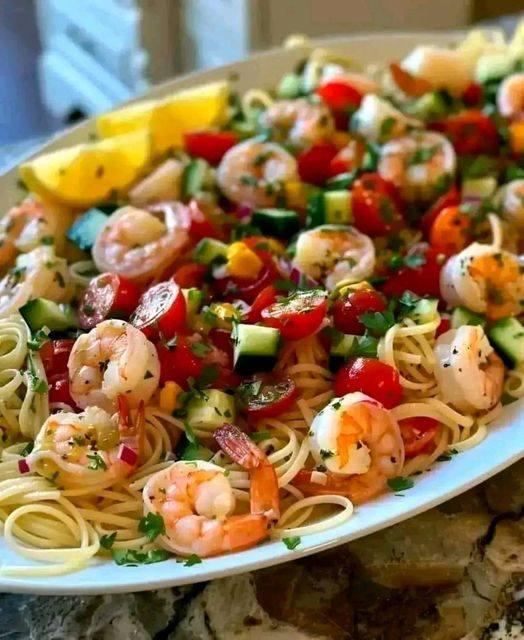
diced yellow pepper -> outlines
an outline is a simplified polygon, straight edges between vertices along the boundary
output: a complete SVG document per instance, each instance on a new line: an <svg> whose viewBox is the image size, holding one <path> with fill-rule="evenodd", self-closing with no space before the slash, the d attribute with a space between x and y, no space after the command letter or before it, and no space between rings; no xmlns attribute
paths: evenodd
<svg viewBox="0 0 524 640"><path fill-rule="evenodd" d="M350 291L374 290L373 286L364 280L359 282L352 282L349 280L343 280L337 284L337 286L333 293L334 297L345 297Z"/></svg>
<svg viewBox="0 0 524 640"><path fill-rule="evenodd" d="M238 309L230 303L225 302L223 303L213 303L210 305L210 309L216 318L218 327L221 328L227 329L231 328L232 321L240 321L242 315L239 309Z"/></svg>
<svg viewBox="0 0 524 640"><path fill-rule="evenodd" d="M229 246L227 253L227 267L229 275L242 278L256 278L263 266L262 261L254 251L241 242L235 242Z"/></svg>
<svg viewBox="0 0 524 640"><path fill-rule="evenodd" d="M509 130L510 144L511 148L514 153L524 153L524 122L520 121L509 125Z"/></svg>
<svg viewBox="0 0 524 640"><path fill-rule="evenodd" d="M307 186L303 183L299 181L290 181L284 183L284 190L287 208L292 209L305 209L307 205Z"/></svg>
<svg viewBox="0 0 524 640"><path fill-rule="evenodd" d="M162 410L163 411L170 414L176 409L178 396L182 392L182 388L174 381L167 381L164 386L160 391L159 398L159 405Z"/></svg>

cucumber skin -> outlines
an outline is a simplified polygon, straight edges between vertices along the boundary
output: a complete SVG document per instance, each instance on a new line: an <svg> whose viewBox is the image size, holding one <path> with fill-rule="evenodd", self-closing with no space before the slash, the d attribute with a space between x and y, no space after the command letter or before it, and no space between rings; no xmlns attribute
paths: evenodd
<svg viewBox="0 0 524 640"><path fill-rule="evenodd" d="M524 361L524 328L520 322L515 318L504 318L493 325L488 331L488 336L493 346L502 358L510 367L514 367Z"/></svg>
<svg viewBox="0 0 524 640"><path fill-rule="evenodd" d="M36 331L46 326L52 331L63 331L76 326L76 321L73 310L67 305L60 307L57 303L40 298L29 300L19 311L32 331Z"/></svg>
<svg viewBox="0 0 524 640"><path fill-rule="evenodd" d="M289 238L297 233L300 229L300 221L297 213L291 210L265 209L261 209L253 211L252 220L252 224L260 229L263 234L283 238Z"/></svg>

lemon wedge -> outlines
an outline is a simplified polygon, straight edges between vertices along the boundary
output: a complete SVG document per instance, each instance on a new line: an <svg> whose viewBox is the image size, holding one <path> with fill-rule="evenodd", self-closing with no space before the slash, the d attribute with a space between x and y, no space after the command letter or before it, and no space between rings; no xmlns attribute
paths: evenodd
<svg viewBox="0 0 524 640"><path fill-rule="evenodd" d="M126 191L148 167L151 159L151 137L148 130L143 130L112 137L95 143L87 143L49 153L21 165L19 169L20 176L30 190L42 199L54 201L74 207L88 207L107 200L116 194Z"/></svg>
<svg viewBox="0 0 524 640"><path fill-rule="evenodd" d="M151 118L156 103L153 99L136 103L118 110L108 112L97 117L96 124L98 135L102 138L107 138L132 132L149 127Z"/></svg>

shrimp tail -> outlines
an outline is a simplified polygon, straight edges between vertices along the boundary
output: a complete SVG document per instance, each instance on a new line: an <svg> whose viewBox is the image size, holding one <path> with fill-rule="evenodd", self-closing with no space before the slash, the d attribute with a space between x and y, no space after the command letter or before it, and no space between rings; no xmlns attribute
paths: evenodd
<svg viewBox="0 0 524 640"><path fill-rule="evenodd" d="M274 468L263 451L252 442L247 435L234 425L226 423L214 432L214 437L220 447L230 458L249 472L250 478L250 510L253 515L263 515L271 522L277 521L280 515L278 480Z"/></svg>
<svg viewBox="0 0 524 640"><path fill-rule="evenodd" d="M143 444L145 436L145 405L143 401L140 401L137 411L136 420L133 422L128 402L125 396L120 394L117 398L119 412L119 421L120 443L130 448L139 455L143 450Z"/></svg>

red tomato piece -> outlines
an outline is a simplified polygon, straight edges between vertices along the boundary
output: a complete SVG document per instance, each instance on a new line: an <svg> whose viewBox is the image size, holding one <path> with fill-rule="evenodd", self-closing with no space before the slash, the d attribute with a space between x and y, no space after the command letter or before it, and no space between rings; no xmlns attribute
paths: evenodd
<svg viewBox="0 0 524 640"><path fill-rule="evenodd" d="M385 310L387 306L385 298L381 293L371 290L360 290L351 292L345 298L339 298L333 303L332 310L334 325L336 329L346 334L363 335L366 329L360 320L360 316L367 312L381 312Z"/></svg>
<svg viewBox="0 0 524 640"><path fill-rule="evenodd" d="M331 80L316 89L316 93L321 97L323 101L330 109L333 113L337 129L348 131L349 117L359 106L362 100L362 94L350 84L341 80Z"/></svg>
<svg viewBox="0 0 524 640"><path fill-rule="evenodd" d="M262 311L271 305L276 302L277 292L273 285L269 285L260 291L254 300L244 319L245 322L254 324L260 321Z"/></svg>
<svg viewBox="0 0 524 640"><path fill-rule="evenodd" d="M390 409L396 406L401 402L403 393L397 369L381 361L370 358L359 357L350 361L340 369L335 376L333 387L334 392L337 397L359 391L380 402L385 408Z"/></svg>
<svg viewBox="0 0 524 640"><path fill-rule="evenodd" d="M327 301L325 291L311 290L309 291L298 291L282 302L277 302L261 311L262 322L267 326L274 327L280 330L283 339L297 340L307 337L317 331L325 317L327 312Z"/></svg>
<svg viewBox="0 0 524 640"><path fill-rule="evenodd" d="M253 248L264 264L264 267L256 278L248 278L250 279L231 277L223 278L215 281L213 285L218 297L223 298L228 301L239 299L243 300L249 304L252 304L260 292L281 276L280 272L269 252Z"/></svg>
<svg viewBox="0 0 524 640"><path fill-rule="evenodd" d="M364 173L352 186L352 208L356 227L362 232L371 236L385 235L398 228L402 223L402 217L400 212L401 202L395 186L376 173Z"/></svg>
<svg viewBox="0 0 524 640"><path fill-rule="evenodd" d="M468 110L432 123L429 128L444 133L451 141L458 155L495 154L499 151L500 139L499 134L495 125L489 117L479 110Z"/></svg>
<svg viewBox="0 0 524 640"><path fill-rule="evenodd" d="M116 317L127 319L136 307L140 296L140 291L136 284L122 276L112 273L104 273L92 279L83 294L79 307L79 324L84 330L89 330L107 318Z"/></svg>
<svg viewBox="0 0 524 640"><path fill-rule="evenodd" d="M484 93L482 85L478 83L472 82L467 88L462 95L462 99L467 106L474 106L478 105L482 102Z"/></svg>
<svg viewBox="0 0 524 640"><path fill-rule="evenodd" d="M439 251L422 242L411 255L418 255L423 262L417 266L412 267L406 266L395 272L389 273L387 281L381 287L382 292L388 297L393 296L401 296L404 291L410 291L420 296L424 296L428 295L433 297L440 298L440 273L446 257Z"/></svg>
<svg viewBox="0 0 524 640"><path fill-rule="evenodd" d="M229 361L228 363L231 369L233 361L233 344L231 336L231 332L225 329L213 328L209 333L209 338L215 347L227 355Z"/></svg>
<svg viewBox="0 0 524 640"><path fill-rule="evenodd" d="M338 151L337 155L331 160L329 170L329 177L333 177L342 173L350 172L356 170L361 166L365 150L364 144L360 141L356 140L352 140L351 142Z"/></svg>
<svg viewBox="0 0 524 640"><path fill-rule="evenodd" d="M68 405L75 409L77 408L75 403L70 394L70 388L68 374L67 372L62 372L48 378L49 394L49 403L63 403Z"/></svg>
<svg viewBox="0 0 524 640"><path fill-rule="evenodd" d="M205 275L207 271L207 266L192 262L181 266L175 272L172 277L172 280L178 284L182 288L193 288L191 287L201 288L203 284Z"/></svg>
<svg viewBox="0 0 524 640"><path fill-rule="evenodd" d="M461 199L461 195L455 184L448 191L438 198L426 213L422 216L420 225L427 237L434 221L442 210L448 207L460 205Z"/></svg>
<svg viewBox="0 0 524 640"><path fill-rule="evenodd" d="M440 322L436 330L436 337L438 337L444 333L446 333L451 327L451 322L450 318L446 317L441 317Z"/></svg>
<svg viewBox="0 0 524 640"><path fill-rule="evenodd" d="M187 204L187 212L189 216L189 233L192 239L196 242L206 237L210 237L218 239L222 238L222 232L210 219L209 215L207 215L197 200L193 199Z"/></svg>
<svg viewBox="0 0 524 640"><path fill-rule="evenodd" d="M246 405L243 410L249 419L256 420L275 417L284 413L290 409L298 395L298 390L294 382L289 378L281 379L263 379L260 388L256 394L251 394L246 400Z"/></svg>
<svg viewBox="0 0 524 640"><path fill-rule="evenodd" d="M182 334L177 334L176 344L170 348L164 344L157 344L156 347L160 363L160 383L163 384L168 381L176 381L183 389L188 389L188 378L196 379L202 373L203 365L203 361L192 350L186 336Z"/></svg>
<svg viewBox="0 0 524 640"><path fill-rule="evenodd" d="M337 155L338 151L337 147L330 143L318 143L300 154L297 159L298 163L298 171L302 181L320 186L330 177L330 164L333 158Z"/></svg>
<svg viewBox="0 0 524 640"><path fill-rule="evenodd" d="M434 419L426 417L415 417L399 421L399 425L404 443L405 453L405 458L412 458L421 453L427 452L434 440L438 432L439 423Z"/></svg>
<svg viewBox="0 0 524 640"><path fill-rule="evenodd" d="M50 340L44 343L39 352L47 377L67 372L67 365L70 353L75 342L75 339L61 339L57 340Z"/></svg>
<svg viewBox="0 0 524 640"><path fill-rule="evenodd" d="M171 338L179 331L183 330L186 325L186 303L180 287L173 281L159 283L150 288L142 295L136 308L131 317L131 323L136 327L144 332L147 337L152 337L160 334L166 338Z"/></svg>
<svg viewBox="0 0 524 640"><path fill-rule="evenodd" d="M192 156L202 158L206 160L212 165L217 165L228 150L238 142L238 137L234 132L220 131L199 131L195 132L187 133L184 136L186 151Z"/></svg>

